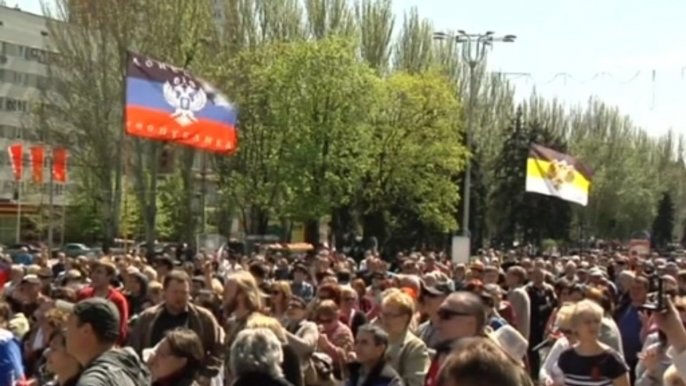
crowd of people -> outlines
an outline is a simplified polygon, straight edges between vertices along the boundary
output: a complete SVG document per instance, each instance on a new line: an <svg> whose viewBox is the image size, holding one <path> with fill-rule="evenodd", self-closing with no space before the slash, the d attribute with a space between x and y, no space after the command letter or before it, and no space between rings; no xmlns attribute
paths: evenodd
<svg viewBox="0 0 686 386"><path fill-rule="evenodd" d="M150 260L136 253L95 259L84 257L68 258L61 254L53 261L40 253L15 259L3 254L1 263L10 274L0 291L0 386L29 385L130 386L225 386L527 386L537 384L548 386L683 386L686 369L686 259L681 256L644 256L612 251L593 251L579 255L531 257L518 253L486 250L468 264L454 263L443 253L414 252L383 259L371 250L358 260L325 247L306 254L255 253L248 255L201 252L185 260L163 255Z"/></svg>

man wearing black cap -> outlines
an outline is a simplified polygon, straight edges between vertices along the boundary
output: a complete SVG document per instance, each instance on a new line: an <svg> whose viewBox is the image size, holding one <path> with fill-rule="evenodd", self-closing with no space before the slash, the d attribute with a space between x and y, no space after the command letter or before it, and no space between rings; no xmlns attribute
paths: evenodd
<svg viewBox="0 0 686 386"><path fill-rule="evenodd" d="M71 305L58 302L57 307L71 311L66 330L66 351L71 355L82 365L83 369L76 386L145 386L151 384L150 375L146 367L132 349L128 348L121 349L115 348L120 332L120 316L116 306L105 298L93 297L81 301L75 305Z"/></svg>
<svg viewBox="0 0 686 386"><path fill-rule="evenodd" d="M436 283L434 286L426 286L422 281L419 299L419 303L422 311L429 317L427 321L419 325L417 329L417 336L431 349L435 348L440 342L435 326L438 320L437 312L443 302L454 290L454 283L450 281Z"/></svg>
<svg viewBox="0 0 686 386"><path fill-rule="evenodd" d="M309 302L314 296L314 289L312 285L306 281L309 275L309 272L306 266L302 264L296 264L293 270L293 281L291 284L291 290L294 296L298 296Z"/></svg>

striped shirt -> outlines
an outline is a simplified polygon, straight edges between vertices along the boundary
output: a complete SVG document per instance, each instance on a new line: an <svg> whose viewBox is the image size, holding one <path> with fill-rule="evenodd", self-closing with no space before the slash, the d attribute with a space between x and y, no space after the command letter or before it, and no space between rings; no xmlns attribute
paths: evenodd
<svg viewBox="0 0 686 386"><path fill-rule="evenodd" d="M564 386L612 386L613 380L620 377L628 372L628 367L621 356L614 350L608 347L607 350L597 355L589 356L580 356L574 348L570 348L561 353L558 362L558 366L564 375Z"/></svg>

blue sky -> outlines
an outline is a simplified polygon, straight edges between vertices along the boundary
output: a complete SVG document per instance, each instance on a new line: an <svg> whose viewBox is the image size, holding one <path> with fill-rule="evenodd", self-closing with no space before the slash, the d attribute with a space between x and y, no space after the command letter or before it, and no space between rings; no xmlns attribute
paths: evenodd
<svg viewBox="0 0 686 386"><path fill-rule="evenodd" d="M510 76L520 98L526 97L534 90L546 97L557 97L568 105L585 104L590 97L595 96L619 108L653 135L659 135L671 128L686 135L686 109L681 107L686 98L686 42L680 39L686 35L686 25L683 21L686 10L686 0L500 0L478 1L450 0L394 0L399 25L402 21L402 13L416 6L421 16L430 19L438 30L452 30L463 29L468 32L494 31L499 34L514 34L519 37L515 44L498 44L489 55L489 65L492 70L515 73L527 73L531 76ZM8 5L18 4L24 10L40 14L40 0L7 0Z"/></svg>

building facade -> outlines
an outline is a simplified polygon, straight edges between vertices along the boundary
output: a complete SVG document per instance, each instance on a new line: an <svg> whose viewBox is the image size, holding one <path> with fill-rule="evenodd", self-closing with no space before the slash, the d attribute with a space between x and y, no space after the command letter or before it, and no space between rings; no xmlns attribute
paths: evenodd
<svg viewBox="0 0 686 386"><path fill-rule="evenodd" d="M47 166L47 156L43 168L44 183L40 184L33 183L31 174L32 168L29 148L34 145L39 145L39 133L33 128L29 114L42 89L49 86L46 64L51 53L47 49L49 36L47 28L46 18L13 8L0 6L0 242L13 241L16 234L18 214L19 209L24 216L43 216L47 211L49 199L49 177L51 172ZM19 183L15 182L13 168L7 147L20 142L24 147L23 156L22 178ZM54 205L60 206L65 203L65 185L53 184Z"/></svg>

